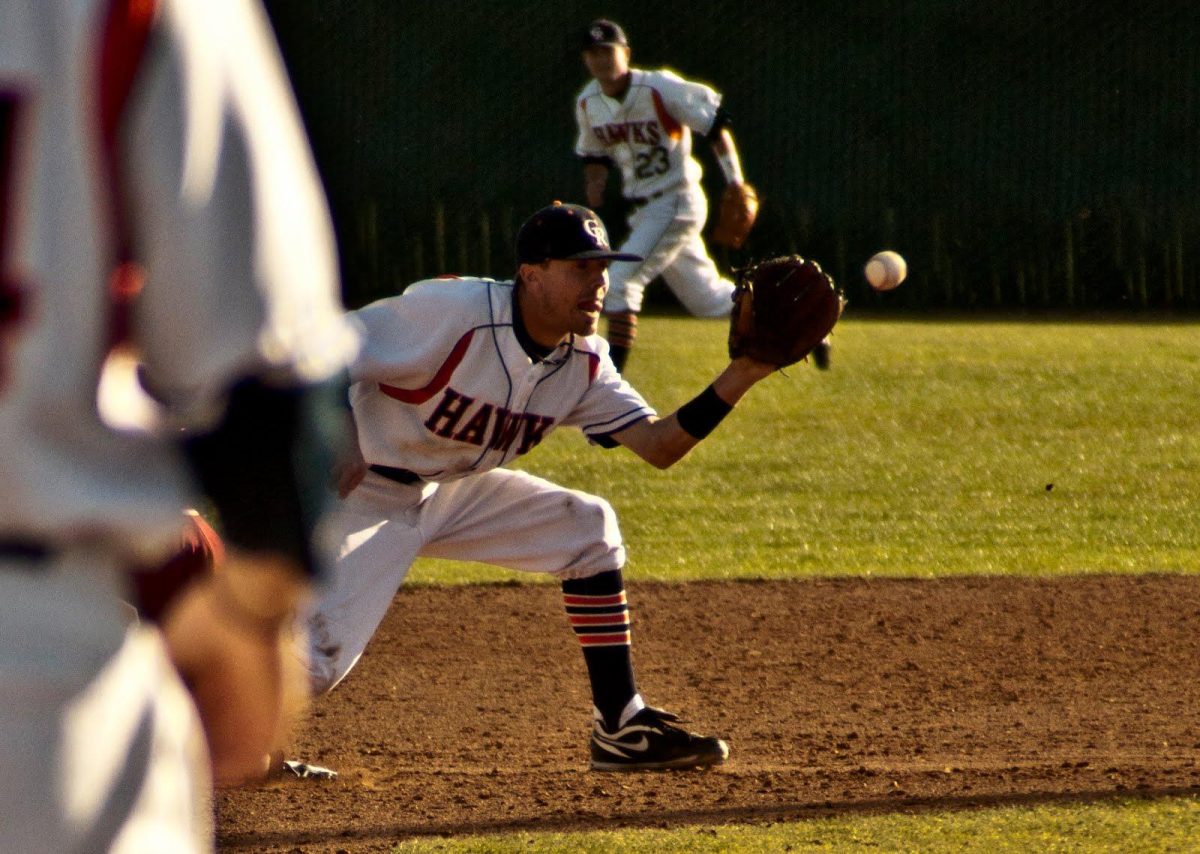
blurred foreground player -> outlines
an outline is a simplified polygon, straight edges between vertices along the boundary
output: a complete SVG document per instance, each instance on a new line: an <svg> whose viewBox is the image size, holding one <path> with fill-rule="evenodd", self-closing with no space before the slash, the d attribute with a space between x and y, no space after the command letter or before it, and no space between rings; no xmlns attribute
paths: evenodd
<svg viewBox="0 0 1200 854"><path fill-rule="evenodd" d="M355 339L338 306L331 231L311 159L262 10L251 2L164 0L0 0L0 851L211 851L210 776L229 784L256 774L280 723L284 665L280 641L319 568L309 541L324 490L304 473L320 471L326 443L321 430L325 384L354 353ZM123 604L132 565L151 565L177 547L194 476L221 515L229 550L222 571L190 587L165 615L161 631L134 621ZM113 294L136 294L127 332L166 417L161 433L117 430L99 418L96 383L113 337ZM172 665L172 658L197 698L193 706ZM212 765L207 766L197 707L207 733Z"/></svg>

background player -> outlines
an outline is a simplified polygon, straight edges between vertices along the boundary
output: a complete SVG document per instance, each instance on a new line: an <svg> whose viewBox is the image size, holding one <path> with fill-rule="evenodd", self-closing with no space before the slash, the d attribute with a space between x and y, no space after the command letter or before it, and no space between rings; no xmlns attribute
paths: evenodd
<svg viewBox="0 0 1200 854"><path fill-rule="evenodd" d="M691 314L714 318L730 313L733 283L720 275L700 236L709 209L700 182L702 169L692 155L692 131L707 137L727 182L741 184L745 178L719 93L705 85L688 81L669 70L649 71L630 68L630 49L624 30L611 20L594 20L583 33L583 60L592 78L575 99L575 115L579 131L575 153L583 159L586 201L593 209L602 206L609 170L615 165L621 172L624 196L634 206L628 220L630 231L621 251L638 255L644 260L616 262L610 267L610 290L604 307L611 358L619 371L623 370L636 337L637 321L647 284L660 275Z"/></svg>
<svg viewBox="0 0 1200 854"><path fill-rule="evenodd" d="M318 386L348 360L356 341L338 306L331 229L311 160L261 8L239 0L74 0L0 0L0 369L0 851L194 851L212 848L208 776L228 783L257 773L279 723L284 685L280 640L318 565L308 542L323 489L305 473L320 471ZM162 633L132 622L124 605L129 565L147 565L177 546L194 473L220 512L229 549L222 572L191 588L166 615ZM127 331L167 416L168 429L158 435L114 430L97 413L97 378L112 338L113 292L132 293L145 273ZM193 706L166 656L162 639L193 689L212 751L209 769Z"/></svg>
<svg viewBox="0 0 1200 854"><path fill-rule="evenodd" d="M419 555L483 562L560 577L567 613L583 650L595 705L590 764L603 771L707 765L724 761L728 748L720 739L692 734L672 726L673 716L645 705L635 685L630 652L630 627L622 574L625 551L612 507L602 499L499 466L530 450L559 425L576 427L602 448L623 445L658 468L670 467L709 433L751 386L775 368L747 358L735 359L701 395L662 419L612 366L606 343L595 334L608 284L608 263L637 259L611 249L602 221L588 208L557 203L534 214L518 232L515 282L470 278L425 281L355 312L365 331L364 351L352 369L351 401L361 451L343 467L338 482L345 501L327 522L342 544L333 583L319 601L310 625L314 689L329 690L350 671L386 613L413 560Z"/></svg>

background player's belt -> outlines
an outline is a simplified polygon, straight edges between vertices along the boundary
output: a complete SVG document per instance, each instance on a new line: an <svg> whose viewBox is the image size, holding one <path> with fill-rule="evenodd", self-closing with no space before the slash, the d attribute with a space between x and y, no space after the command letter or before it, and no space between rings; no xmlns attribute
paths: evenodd
<svg viewBox="0 0 1200 854"><path fill-rule="evenodd" d="M422 482L423 478L419 475L411 471L406 469L382 465L373 464L368 467L371 471L397 483L408 485Z"/></svg>
<svg viewBox="0 0 1200 854"><path fill-rule="evenodd" d="M642 206L660 198L675 188L668 188L654 193L648 196L642 197L632 197L627 200L632 204L638 206Z"/></svg>

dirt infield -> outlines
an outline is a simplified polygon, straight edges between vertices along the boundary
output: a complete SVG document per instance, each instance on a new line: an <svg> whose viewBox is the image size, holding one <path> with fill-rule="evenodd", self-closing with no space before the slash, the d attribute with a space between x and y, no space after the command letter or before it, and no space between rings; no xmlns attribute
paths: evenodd
<svg viewBox="0 0 1200 854"><path fill-rule="evenodd" d="M1154 576L1061 579L851 580L630 585L638 682L649 701L684 714L694 729L724 735L731 745L731 760L717 771L627 775L586 771L589 700L581 654L567 626L557 589L547 585L405 589L355 672L330 695L317 702L294 753L342 772L337 781L276 783L218 795L219 848L224 851L387 851L393 843L413 836L782 820L825 815L1094 798L1200 790L1200 577Z"/></svg>

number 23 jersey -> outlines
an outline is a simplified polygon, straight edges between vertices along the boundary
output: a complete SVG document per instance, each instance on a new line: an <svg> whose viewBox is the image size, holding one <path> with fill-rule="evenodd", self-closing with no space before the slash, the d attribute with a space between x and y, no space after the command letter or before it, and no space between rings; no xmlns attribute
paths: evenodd
<svg viewBox="0 0 1200 854"><path fill-rule="evenodd" d="M702 173L700 165L692 156L692 131L705 135L711 130L722 96L706 85L686 80L670 70L648 71L632 68L630 86L619 99L605 95L595 79L586 84L576 99L576 120L580 130L575 153L582 157L608 157L622 172L624 196L633 199L644 198L686 183L698 183Z"/></svg>

